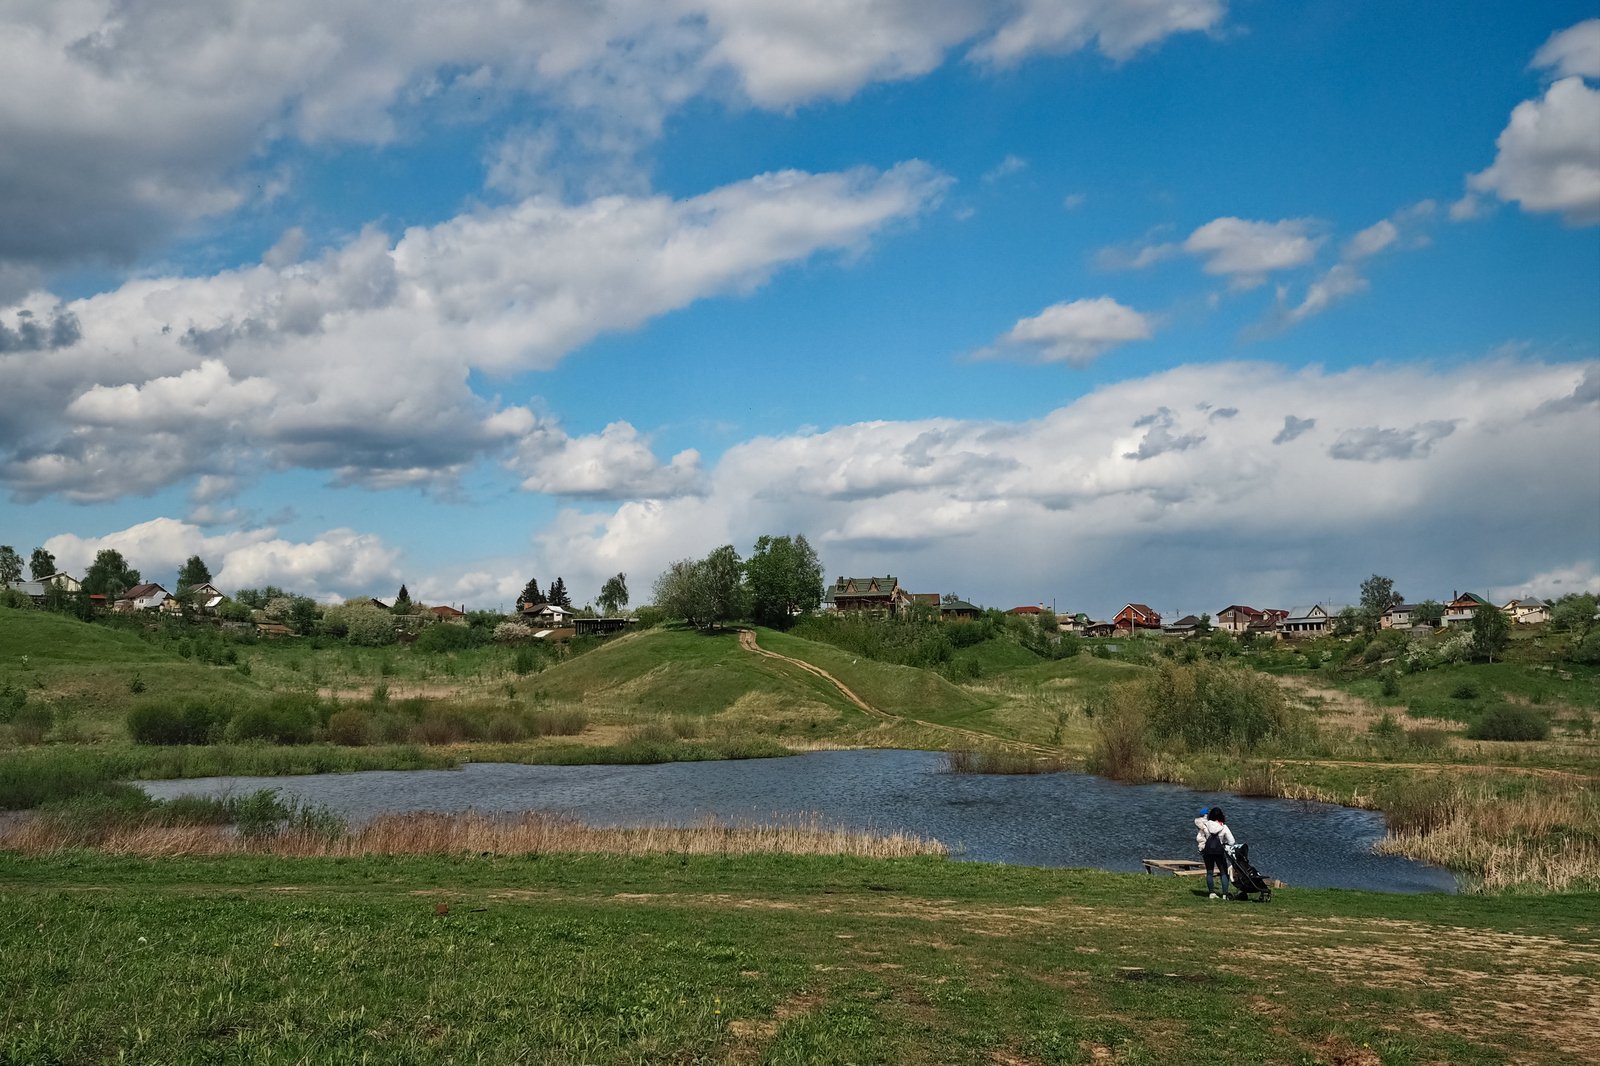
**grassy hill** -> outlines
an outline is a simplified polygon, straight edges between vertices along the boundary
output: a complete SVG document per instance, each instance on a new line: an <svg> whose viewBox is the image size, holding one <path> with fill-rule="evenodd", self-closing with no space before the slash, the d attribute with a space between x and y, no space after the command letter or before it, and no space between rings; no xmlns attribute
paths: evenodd
<svg viewBox="0 0 1600 1066"><path fill-rule="evenodd" d="M587 712L617 721L658 716L783 715L844 721L861 715L832 686L812 675L741 649L736 630L705 632L679 628L659 628L618 638L582 655L563 661L519 684L521 690L536 700L581 703Z"/></svg>
<svg viewBox="0 0 1600 1066"><path fill-rule="evenodd" d="M181 656L171 642L146 640L138 632L83 622L69 616L48 612L0 608L0 686L17 685L27 692L28 702L49 706L69 727L68 732L90 741L122 736L122 716L139 699L168 692L187 697L248 700L263 695L263 687L236 664L216 665Z"/></svg>

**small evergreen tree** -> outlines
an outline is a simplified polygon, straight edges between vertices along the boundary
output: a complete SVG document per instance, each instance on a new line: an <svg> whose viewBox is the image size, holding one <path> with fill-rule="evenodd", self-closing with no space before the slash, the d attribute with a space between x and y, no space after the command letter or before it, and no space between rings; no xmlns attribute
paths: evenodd
<svg viewBox="0 0 1600 1066"><path fill-rule="evenodd" d="M521 594L520 602L529 605L537 605L545 602L537 578L530 578Z"/></svg>
<svg viewBox="0 0 1600 1066"><path fill-rule="evenodd" d="M407 587L403 582L396 596L391 609L395 614L407 614L412 612L413 604Z"/></svg>
<svg viewBox="0 0 1600 1066"><path fill-rule="evenodd" d="M562 577L558 576L551 585L548 592L548 603L571 610L572 603Z"/></svg>

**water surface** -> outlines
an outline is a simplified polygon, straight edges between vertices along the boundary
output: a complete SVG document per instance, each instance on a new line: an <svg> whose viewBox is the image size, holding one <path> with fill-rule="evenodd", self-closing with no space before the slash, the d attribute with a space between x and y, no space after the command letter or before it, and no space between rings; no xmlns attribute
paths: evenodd
<svg viewBox="0 0 1600 1066"><path fill-rule="evenodd" d="M219 794L267 788L327 807L354 821L407 810L513 812L537 809L567 813L591 825L692 824L712 815L725 820L773 821L814 814L852 828L913 832L943 841L962 860L1138 872L1142 858L1183 858L1195 855L1193 819L1201 805L1222 804L1238 839L1249 842L1252 861L1264 873L1294 885L1400 892L1455 891L1455 881L1448 871L1369 850L1385 831L1380 814L1319 803L1274 799L1246 799L1164 784L1124 785L1085 774L990 776L949 774L943 754L918 751L867 750L812 753L785 758L634 766L543 766L494 763L469 764L460 770L380 771L302 776L209 778L141 783L147 792L162 799L186 793Z"/></svg>

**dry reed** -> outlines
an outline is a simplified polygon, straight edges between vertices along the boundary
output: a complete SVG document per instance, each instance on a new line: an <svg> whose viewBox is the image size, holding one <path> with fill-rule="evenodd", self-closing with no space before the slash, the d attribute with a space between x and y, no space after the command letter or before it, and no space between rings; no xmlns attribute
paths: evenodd
<svg viewBox="0 0 1600 1066"><path fill-rule="evenodd" d="M635 828L591 827L567 816L538 812L494 816L471 811L461 813L417 813L383 816L350 831L335 834L291 829L270 835L246 837L219 826L160 827L148 824L114 828L98 844L98 850L113 854L152 857L251 854L291 857L342 857L463 854L502 855L593 853L630 856L652 854L736 855L771 854L894 858L948 854L941 842L914 834L864 831L826 824L816 815L778 824L724 823L713 818L694 826L653 825ZM75 842L47 819L31 818L0 831L0 847L38 855L70 848Z"/></svg>
<svg viewBox="0 0 1600 1066"><path fill-rule="evenodd" d="M1437 815L1426 822L1393 828L1374 848L1379 854L1394 854L1440 865L1469 875L1478 891L1493 893L1515 891L1590 891L1600 889L1600 797L1579 785L1507 799L1495 797L1483 783L1457 783L1449 796L1439 798Z"/></svg>

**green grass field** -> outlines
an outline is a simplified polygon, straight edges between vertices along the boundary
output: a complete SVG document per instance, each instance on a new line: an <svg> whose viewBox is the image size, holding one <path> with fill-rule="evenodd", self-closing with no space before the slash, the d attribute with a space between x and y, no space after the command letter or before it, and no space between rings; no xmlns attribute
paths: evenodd
<svg viewBox="0 0 1600 1066"><path fill-rule="evenodd" d="M1268 905L1210 903L1178 879L916 860L558 857L408 860L129 860L70 854L40 861L0 855L0 943L8 993L0 1002L0 1062L402 1062L948 1064L1228 1061L1258 1063L1570 1063L1593 1051L1600 1031L1592 1003L1600 991L1600 896L1507 900L1287 890Z"/></svg>

